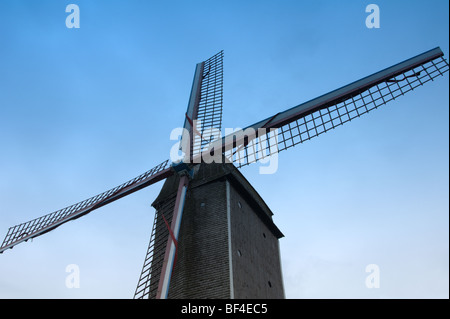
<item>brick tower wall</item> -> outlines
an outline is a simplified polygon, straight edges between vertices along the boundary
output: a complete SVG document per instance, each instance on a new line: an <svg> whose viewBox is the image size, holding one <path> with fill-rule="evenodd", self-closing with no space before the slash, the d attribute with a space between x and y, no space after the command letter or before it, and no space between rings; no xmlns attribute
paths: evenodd
<svg viewBox="0 0 450 319"><path fill-rule="evenodd" d="M177 262L174 269L169 290L169 298L175 298L200 299L204 298L225 299L230 298L229 269L226 203L225 199L226 191L224 183L220 181L216 181L198 187L189 189L184 209L178 242Z"/></svg>
<svg viewBox="0 0 450 319"><path fill-rule="evenodd" d="M268 227L263 223L246 197L230 185L230 196L231 257L232 261L234 298L239 299L256 299L260 298L277 299L284 298L284 291L281 268L279 244L278 239Z"/></svg>

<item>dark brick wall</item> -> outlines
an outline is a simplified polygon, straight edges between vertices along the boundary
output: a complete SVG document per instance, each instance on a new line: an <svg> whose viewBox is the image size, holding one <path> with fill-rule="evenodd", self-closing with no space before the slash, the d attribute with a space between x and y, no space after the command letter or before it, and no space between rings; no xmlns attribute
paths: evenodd
<svg viewBox="0 0 450 319"><path fill-rule="evenodd" d="M230 182L230 203L232 258L233 274L234 298L238 299L257 298L264 298L273 299L284 298L284 290L281 269L280 255L278 238L274 234L260 219L244 195L236 191Z"/></svg>
<svg viewBox="0 0 450 319"><path fill-rule="evenodd" d="M226 193L224 182L216 181L194 188L189 189L187 196L180 229L177 260L174 270L169 291L169 298L210 298L225 299L230 298L227 225L226 203L225 199Z"/></svg>

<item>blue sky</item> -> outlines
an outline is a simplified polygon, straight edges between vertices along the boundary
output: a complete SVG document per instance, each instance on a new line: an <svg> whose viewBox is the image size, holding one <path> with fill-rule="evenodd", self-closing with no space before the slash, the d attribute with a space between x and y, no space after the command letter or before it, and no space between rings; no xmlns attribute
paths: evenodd
<svg viewBox="0 0 450 319"><path fill-rule="evenodd" d="M138 175L167 159L173 143L169 138L170 132L183 124L195 64L224 49L224 104L223 127L243 127L440 45L447 58L449 53L449 34L448 1L234 1L60 1L2 0L0 4L0 221L0 237L11 226L51 212L106 190ZM290 298L449 298L449 240L449 149L448 74L359 119L280 154L278 171L272 175L258 175L258 164L241 169L274 212L274 220L286 237L280 241L286 296ZM0 256L0 298L132 298L141 268L150 234L154 210L149 206L161 188L159 183L63 226L29 243L22 244ZM366 6L375 2L380 8L381 28L366 29ZM65 8L71 2L80 7L80 29L67 29ZM365 266L376 263L380 269L380 289L367 289ZM76 263L80 269L80 289L67 289L65 267Z"/></svg>

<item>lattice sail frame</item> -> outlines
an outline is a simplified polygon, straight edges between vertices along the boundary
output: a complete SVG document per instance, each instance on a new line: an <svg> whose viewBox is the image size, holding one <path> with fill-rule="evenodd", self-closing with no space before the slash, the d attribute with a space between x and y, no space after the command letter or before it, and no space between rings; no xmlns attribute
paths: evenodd
<svg viewBox="0 0 450 319"><path fill-rule="evenodd" d="M225 158L229 161L234 163L238 168L266 158L279 152L311 139L363 115L403 95L449 71L449 65L442 55L415 66L391 77L378 81L369 87L338 99L324 105L319 109L305 112L299 116L284 119L277 124L274 120L282 113L277 114L270 118L248 127L244 131L252 129L254 133L250 136L251 132L245 136L248 140L234 143L233 147L223 147ZM227 145L226 139L230 137L225 137L223 144ZM436 52L442 52L437 47Z"/></svg>
<svg viewBox="0 0 450 319"><path fill-rule="evenodd" d="M223 91L223 51L221 51L204 62L200 94L200 98L198 104L198 110L194 119L195 121L195 127L193 135L192 156L198 155L209 143L218 138L222 127Z"/></svg>
<svg viewBox="0 0 450 319"><path fill-rule="evenodd" d="M134 299L155 299L157 294L158 286L163 265L165 250L169 233L168 227L165 226L166 221L170 225L172 221L173 214L175 203L175 196L161 203L161 205L156 209L152 230L151 236L141 273L134 296Z"/></svg>
<svg viewBox="0 0 450 319"><path fill-rule="evenodd" d="M78 218L98 208L114 201L120 198L165 178L173 174L168 165L168 159L162 163L156 166L150 170L114 188L70 206L32 220L9 228L9 229L0 248L0 253L9 248L12 248L19 243L46 233L67 222Z"/></svg>

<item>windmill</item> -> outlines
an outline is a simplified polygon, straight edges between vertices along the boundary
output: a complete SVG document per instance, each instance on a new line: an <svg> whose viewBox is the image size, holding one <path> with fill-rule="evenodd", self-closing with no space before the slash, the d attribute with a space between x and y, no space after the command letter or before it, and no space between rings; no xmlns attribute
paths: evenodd
<svg viewBox="0 0 450 319"><path fill-rule="evenodd" d="M365 114L448 72L449 67L440 48L435 48L316 98L296 106L222 137L220 133L222 126L223 51L196 65L190 97L179 144L173 149L179 156L178 160L165 161L146 172L114 188L75 204L27 222L10 227L0 248L0 254L20 243L47 233L67 222L81 217L103 206L165 179L163 189L153 204L156 210L150 241L134 297L139 298L222 297L284 297L277 242L283 235L272 221L271 211L238 170L242 166L269 159L280 152L326 132ZM237 243L245 245L247 241L257 241L252 237L255 230L256 226L263 239L253 247L259 254L252 254L250 250L238 249ZM246 281L241 278L249 275L256 277ZM237 226L236 218L241 218ZM235 251L238 257L233 259ZM272 276L269 280L265 274Z"/></svg>

